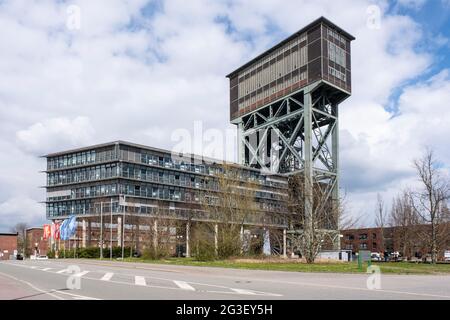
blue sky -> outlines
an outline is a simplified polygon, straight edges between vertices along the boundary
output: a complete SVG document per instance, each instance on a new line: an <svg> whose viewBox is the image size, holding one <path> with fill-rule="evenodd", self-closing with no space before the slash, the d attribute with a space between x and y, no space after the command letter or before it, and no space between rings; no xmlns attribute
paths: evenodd
<svg viewBox="0 0 450 320"><path fill-rule="evenodd" d="M45 176L38 171L45 169L45 161L37 156L50 152L119 139L169 149L175 145L174 133L182 129L193 133L195 123L201 122L204 130L233 131L234 127L229 124L227 74L266 49L320 16L326 17L357 37L352 46L353 96L341 105L340 118L342 194L346 194L347 209L353 216L362 216L364 225L373 225L376 196L379 192L388 203L403 188L417 185L411 160L421 155L426 145L434 147L446 173L449 169L450 151L447 138L450 134L450 2L446 0L343 0L333 1L285 0L282 7L277 1L267 0L190 1L174 0L158 1L90 0L59 1L45 0L0 0L0 148L10 152L0 154L0 231L8 230L14 222L25 221L34 226L45 222L44 193ZM380 28L370 28L367 10L372 5L380 10ZM74 16L67 12L72 4L80 10L80 27L73 29L68 28L68 21ZM232 145L223 151L227 159L235 159L234 149Z"/></svg>

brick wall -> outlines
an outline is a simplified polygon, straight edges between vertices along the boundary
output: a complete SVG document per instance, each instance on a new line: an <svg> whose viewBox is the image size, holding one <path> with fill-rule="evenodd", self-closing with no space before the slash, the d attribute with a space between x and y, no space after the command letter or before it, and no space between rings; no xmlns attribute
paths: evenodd
<svg viewBox="0 0 450 320"><path fill-rule="evenodd" d="M17 250L17 246L18 236L17 234L6 234L2 233L4 234L0 234L0 260L8 260L10 255L14 255L14 250Z"/></svg>

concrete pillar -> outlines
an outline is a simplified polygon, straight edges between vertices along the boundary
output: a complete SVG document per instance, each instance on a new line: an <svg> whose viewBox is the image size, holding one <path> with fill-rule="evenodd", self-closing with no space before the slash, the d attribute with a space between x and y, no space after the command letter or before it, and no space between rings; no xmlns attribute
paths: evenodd
<svg viewBox="0 0 450 320"><path fill-rule="evenodd" d="M189 241L190 243L190 224L189 220L186 224L186 257L190 257L190 246Z"/></svg>
<svg viewBox="0 0 450 320"><path fill-rule="evenodd" d="M214 229L214 242L215 250L215 254L218 255L218 224L215 224Z"/></svg>
<svg viewBox="0 0 450 320"><path fill-rule="evenodd" d="M87 223L86 219L83 219L82 222L82 247L85 248L86 248L87 231Z"/></svg>
<svg viewBox="0 0 450 320"><path fill-rule="evenodd" d="M117 224L117 244L118 246L122 246L122 228L123 230L122 221L122 217L118 217Z"/></svg>
<svg viewBox="0 0 450 320"><path fill-rule="evenodd" d="M287 233L286 229L283 229L283 258L287 258Z"/></svg>
<svg viewBox="0 0 450 320"><path fill-rule="evenodd" d="M153 224L153 246L156 251L158 247L158 224L156 219Z"/></svg>

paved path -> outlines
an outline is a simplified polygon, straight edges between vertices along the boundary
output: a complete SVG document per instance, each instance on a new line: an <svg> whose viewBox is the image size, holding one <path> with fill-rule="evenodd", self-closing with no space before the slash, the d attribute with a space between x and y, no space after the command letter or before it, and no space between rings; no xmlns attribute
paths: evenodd
<svg viewBox="0 0 450 320"><path fill-rule="evenodd" d="M253 299L261 300L266 299L450 299L450 276L426 275L381 275L381 289L369 289L367 285L369 275L357 274L306 273L181 266L92 260L27 260L0 262L0 299L58 299L62 300L107 299ZM75 288L79 282L80 289Z"/></svg>

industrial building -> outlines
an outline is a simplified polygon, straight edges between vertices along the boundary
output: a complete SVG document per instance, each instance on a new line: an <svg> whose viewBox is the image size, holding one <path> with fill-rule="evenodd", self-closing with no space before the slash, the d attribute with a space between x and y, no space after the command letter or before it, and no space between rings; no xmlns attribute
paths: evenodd
<svg viewBox="0 0 450 320"><path fill-rule="evenodd" d="M119 141L46 155L47 161L47 197L46 201L47 219L52 220L59 220L67 218L71 215L76 215L82 223L82 247L91 243L92 227L93 222L97 232L100 223L114 223L114 243L118 245L122 243L123 228L141 228L141 233L145 233L142 219L137 223L138 218L161 218L181 222L175 232L185 237L188 244L191 223L214 220L204 208L202 200L213 192L218 192L217 179L226 166L219 161L191 155L184 155L181 160L174 159L170 151ZM281 175L262 175L259 170L234 164L228 164L238 175L243 182L251 182L254 189L254 197L261 215L249 216L242 223L244 229L256 226L287 229L286 218L280 214L286 211L287 178ZM188 245L185 254L190 254ZM104 232L112 232L107 227Z"/></svg>
<svg viewBox="0 0 450 320"><path fill-rule="evenodd" d="M18 247L18 233L0 233L0 260L5 260L14 259L14 257L17 253Z"/></svg>
<svg viewBox="0 0 450 320"><path fill-rule="evenodd" d="M324 195L319 206L322 211L339 205L339 166L338 107L351 93L351 75L350 44L354 37L325 18L321 17L229 74L230 84L230 120L238 129L238 164L225 164L237 172L241 183L251 182L259 214L247 216L242 223L241 233L258 228L265 230L270 228L283 231L283 244L277 250L286 254L286 233L297 234L310 231L311 223L301 225L289 222L288 189L288 177L299 172L304 176L305 198L303 204L306 218L311 222L315 208L313 190L320 190ZM133 217L161 217L182 222L170 235L176 238L184 236L186 257L190 255L189 243L191 223L214 220L201 204L208 192L217 191L217 180L226 167L220 161L193 155L184 155L180 161L168 151L121 141L47 154L47 196L46 201L47 219L60 220L76 214L82 222L82 244L90 243L92 223L104 225L103 214L110 215L110 225L117 226L115 234L110 227L110 238L114 236L118 244L123 243L123 235L127 228L142 228ZM337 223L332 223L324 231L333 234L334 250L339 247ZM159 229L156 224L142 227Z"/></svg>

